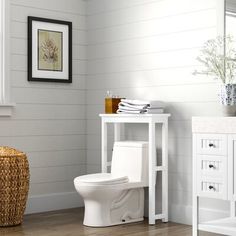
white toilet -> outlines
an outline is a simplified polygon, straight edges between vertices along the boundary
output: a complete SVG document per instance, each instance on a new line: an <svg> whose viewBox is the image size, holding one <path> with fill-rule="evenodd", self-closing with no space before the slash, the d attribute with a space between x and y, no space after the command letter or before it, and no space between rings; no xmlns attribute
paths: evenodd
<svg viewBox="0 0 236 236"><path fill-rule="evenodd" d="M139 221L143 221L144 209L144 191L143 187L148 186L148 142L124 141L122 142L115 142L112 156L111 173L101 173L81 176L74 179L74 184L77 191L84 199L85 207L84 225L96 227L102 227L128 223Z"/></svg>

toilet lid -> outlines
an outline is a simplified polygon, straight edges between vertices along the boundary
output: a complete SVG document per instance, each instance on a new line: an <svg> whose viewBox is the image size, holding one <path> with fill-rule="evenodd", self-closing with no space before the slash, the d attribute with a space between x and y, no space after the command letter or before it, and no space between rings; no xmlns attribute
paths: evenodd
<svg viewBox="0 0 236 236"><path fill-rule="evenodd" d="M116 184L127 183L129 180L127 176L113 176L112 174L108 173L100 173L96 174L91 174L78 177L78 181L80 182L98 185L106 185L110 184L112 185Z"/></svg>

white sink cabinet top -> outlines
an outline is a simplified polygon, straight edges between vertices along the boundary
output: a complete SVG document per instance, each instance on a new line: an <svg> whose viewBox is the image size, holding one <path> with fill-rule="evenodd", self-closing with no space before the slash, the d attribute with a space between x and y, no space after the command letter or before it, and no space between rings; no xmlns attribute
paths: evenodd
<svg viewBox="0 0 236 236"><path fill-rule="evenodd" d="M235 134L236 132L236 117L193 117L192 120L192 132L195 133L210 133L231 134Z"/></svg>

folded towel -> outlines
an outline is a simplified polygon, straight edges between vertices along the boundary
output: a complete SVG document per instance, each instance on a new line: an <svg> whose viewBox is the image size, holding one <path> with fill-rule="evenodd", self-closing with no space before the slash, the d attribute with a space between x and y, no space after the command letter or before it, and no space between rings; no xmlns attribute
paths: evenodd
<svg viewBox="0 0 236 236"><path fill-rule="evenodd" d="M125 112L134 111L136 111L140 113L143 113L147 110L145 109L140 109L128 107L125 107L119 106L118 110Z"/></svg>
<svg viewBox="0 0 236 236"><path fill-rule="evenodd" d="M143 113L148 114L159 114L164 113L164 109L162 108L156 108L154 109L145 109L147 110Z"/></svg>
<svg viewBox="0 0 236 236"><path fill-rule="evenodd" d="M135 105L125 102L121 102L118 104L120 108L121 107L132 108L137 109L145 109L149 106L147 105Z"/></svg>
<svg viewBox="0 0 236 236"><path fill-rule="evenodd" d="M159 114L164 112L164 103L160 101L153 101L135 100L125 99L121 99L121 102L119 103L117 113L124 113L143 114Z"/></svg>
<svg viewBox="0 0 236 236"><path fill-rule="evenodd" d="M164 110L162 109L156 109L150 110L148 109L144 111L142 110L126 110L118 109L117 112L117 114L160 114L164 113Z"/></svg>
<svg viewBox="0 0 236 236"><path fill-rule="evenodd" d="M119 110L118 108L117 113L125 113L129 114L127 113L140 114L159 114L164 113L164 109L163 108L153 109L139 109L129 108L123 107L119 107Z"/></svg>
<svg viewBox="0 0 236 236"><path fill-rule="evenodd" d="M119 114L143 114L145 113L139 110L131 110L127 111L118 109L117 112Z"/></svg>
<svg viewBox="0 0 236 236"><path fill-rule="evenodd" d="M162 108L164 107L164 103L161 101L157 101L145 100L147 101L143 100L137 100L125 99L121 99L121 102L123 102L127 103L131 105L135 105L136 107L136 105L141 106L143 105L144 106L155 108Z"/></svg>
<svg viewBox="0 0 236 236"><path fill-rule="evenodd" d="M129 107L125 107L119 106L118 109L126 111L143 111L143 112L147 110L145 109L141 109Z"/></svg>
<svg viewBox="0 0 236 236"><path fill-rule="evenodd" d="M121 99L121 102L124 102L135 105L145 105L150 104L146 102L148 101L138 100L125 99Z"/></svg>

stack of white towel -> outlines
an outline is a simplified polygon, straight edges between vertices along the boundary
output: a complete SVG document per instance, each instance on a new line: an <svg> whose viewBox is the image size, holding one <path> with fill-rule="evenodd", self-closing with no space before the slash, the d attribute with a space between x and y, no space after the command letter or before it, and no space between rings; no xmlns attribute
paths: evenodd
<svg viewBox="0 0 236 236"><path fill-rule="evenodd" d="M121 99L121 101L118 108L117 113L122 114L126 113L141 114L159 114L164 112L164 106L163 102L159 101L151 101L135 100L125 99Z"/></svg>

